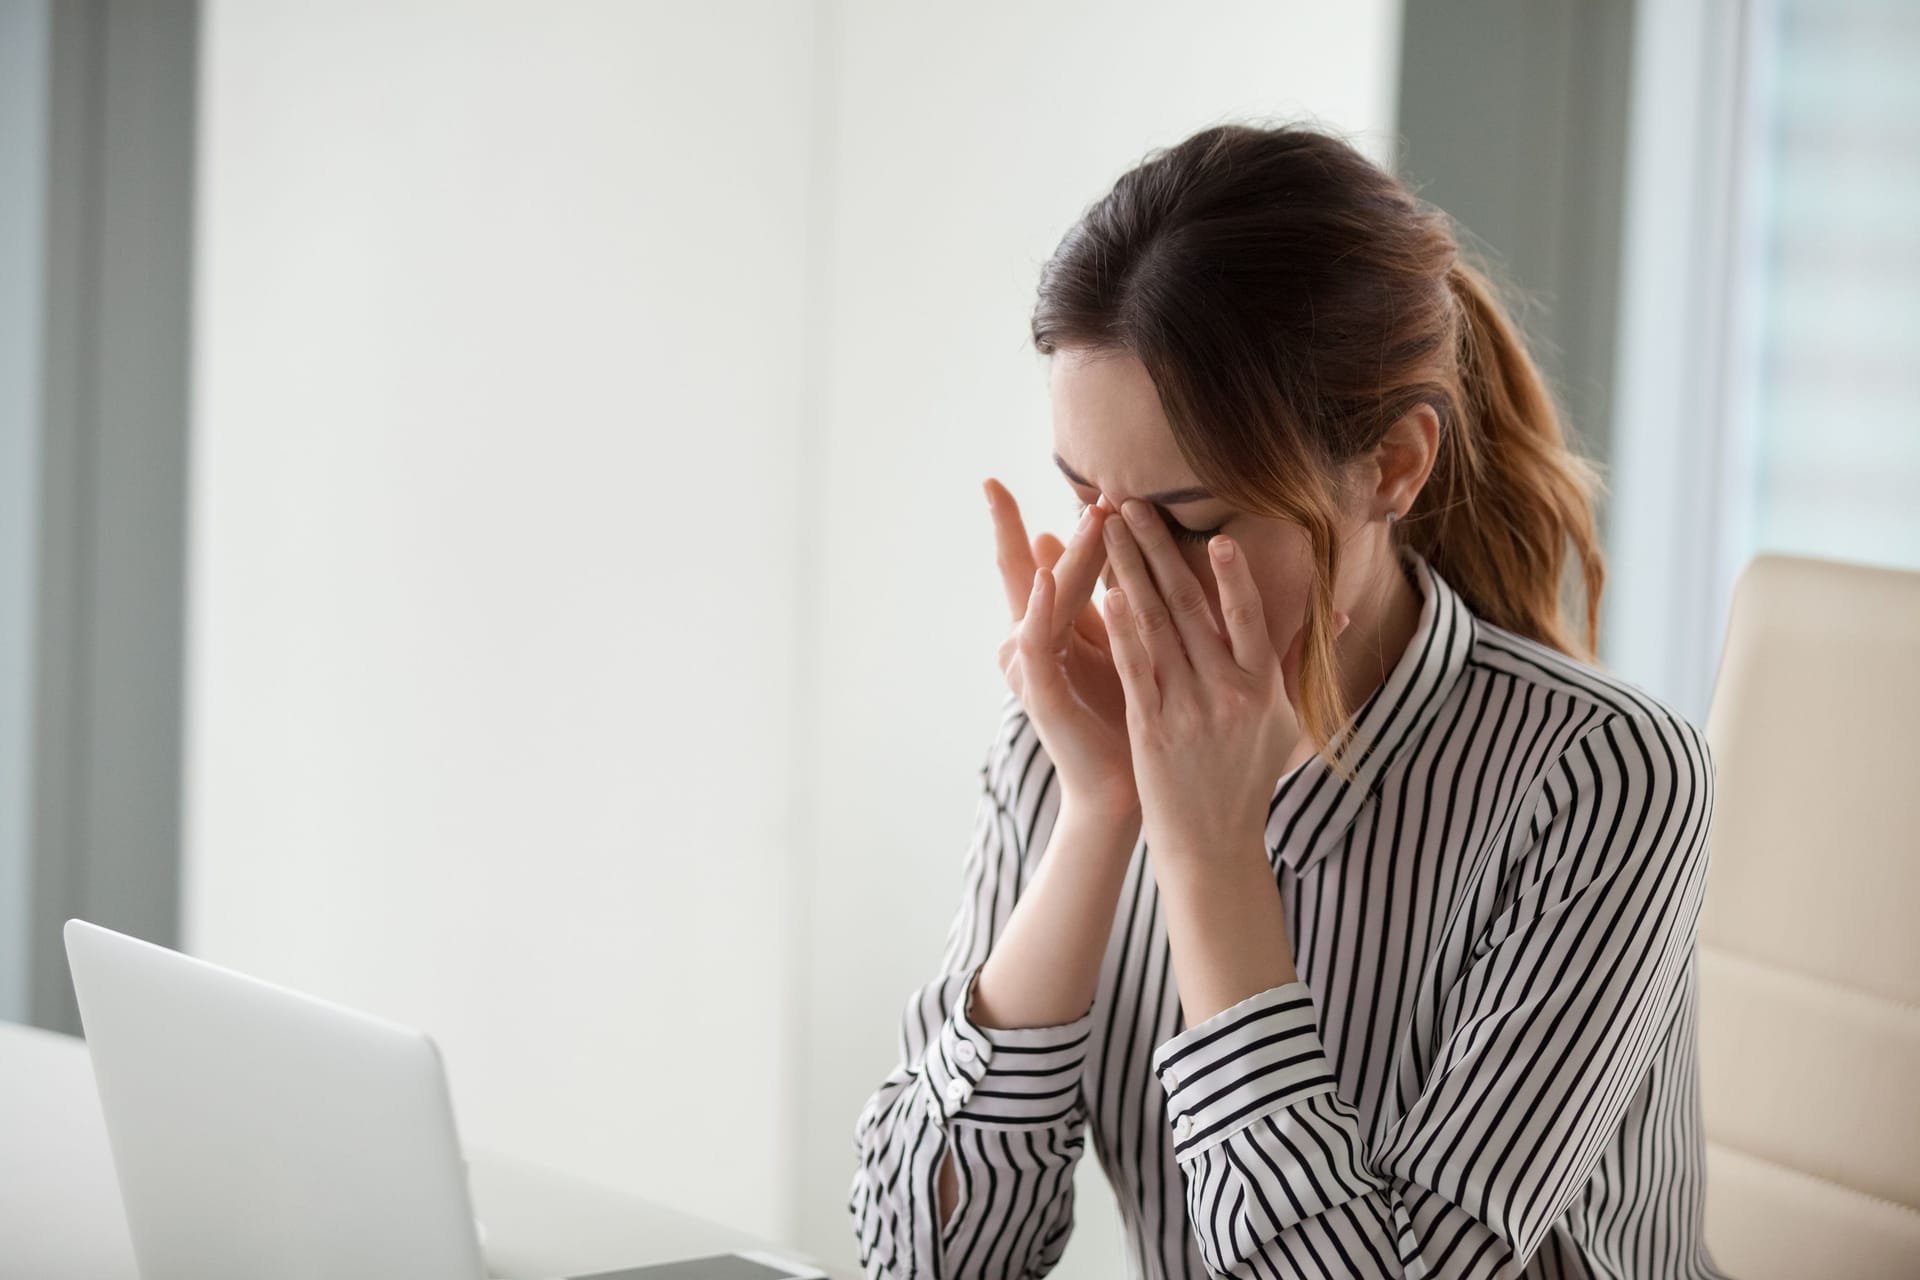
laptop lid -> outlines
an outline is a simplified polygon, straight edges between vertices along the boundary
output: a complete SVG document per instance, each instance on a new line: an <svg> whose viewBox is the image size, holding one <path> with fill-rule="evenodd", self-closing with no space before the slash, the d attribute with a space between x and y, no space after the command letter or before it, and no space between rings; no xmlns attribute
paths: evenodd
<svg viewBox="0 0 1920 1280"><path fill-rule="evenodd" d="M442 1062L428 1035L76 919L65 924L66 949L137 1260L144 1280L399 1275L430 1280L479 1280L485 1273Z"/></svg>

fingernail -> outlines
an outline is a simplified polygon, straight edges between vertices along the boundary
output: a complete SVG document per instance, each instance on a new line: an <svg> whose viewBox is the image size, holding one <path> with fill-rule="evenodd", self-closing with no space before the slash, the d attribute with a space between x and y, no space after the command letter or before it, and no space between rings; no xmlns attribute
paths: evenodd
<svg viewBox="0 0 1920 1280"><path fill-rule="evenodd" d="M1144 505L1136 500L1128 500L1123 507L1123 513L1130 523L1138 527L1144 527L1147 520L1147 513Z"/></svg>
<svg viewBox="0 0 1920 1280"><path fill-rule="evenodd" d="M992 490L988 482L982 481L982 490L990 509L992 509L994 501Z"/></svg>
<svg viewBox="0 0 1920 1280"><path fill-rule="evenodd" d="M1336 636L1344 631L1351 622L1351 616L1345 613L1340 613L1336 615Z"/></svg>

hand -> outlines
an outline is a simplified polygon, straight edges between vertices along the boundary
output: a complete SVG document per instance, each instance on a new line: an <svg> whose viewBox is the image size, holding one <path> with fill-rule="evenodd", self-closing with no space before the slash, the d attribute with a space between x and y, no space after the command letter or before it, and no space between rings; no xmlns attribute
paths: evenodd
<svg viewBox="0 0 1920 1280"><path fill-rule="evenodd" d="M1303 734L1295 707L1302 628L1296 631L1283 657L1275 654L1266 625L1264 607L1243 552L1230 537L1214 537L1208 546L1227 634L1216 625L1201 584L1179 553L1171 534L1152 506L1130 499L1122 507L1128 517L1106 526L1107 549L1120 585L1106 596L1105 618L1115 665L1125 694L1127 724L1148 849L1157 858L1201 859L1264 845L1265 819L1274 788ZM1351 619L1340 613L1335 618L1336 636Z"/></svg>
<svg viewBox="0 0 1920 1280"><path fill-rule="evenodd" d="M995 525L997 557L1014 624L999 650L998 661L1010 687L1027 712L1059 778L1063 798L1110 815L1129 814L1139 807L1127 730L1125 698L1108 646L1107 630L1090 600L1105 560L1101 529L1113 511L1103 498L1086 511L1069 547L1044 534L1030 546L1016 500L997 480L984 483Z"/></svg>

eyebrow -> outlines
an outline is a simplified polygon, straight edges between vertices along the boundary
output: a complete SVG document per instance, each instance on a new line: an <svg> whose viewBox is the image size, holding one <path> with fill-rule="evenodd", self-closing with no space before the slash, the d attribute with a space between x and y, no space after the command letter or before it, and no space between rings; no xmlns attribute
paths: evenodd
<svg viewBox="0 0 1920 1280"><path fill-rule="evenodd" d="M1142 501L1163 505L1179 505L1211 499L1216 495L1204 487L1189 487L1140 496ZM1056 452L1052 457L1058 467L1068 479L1078 484L1092 488L1098 487L1072 469L1066 461Z"/></svg>

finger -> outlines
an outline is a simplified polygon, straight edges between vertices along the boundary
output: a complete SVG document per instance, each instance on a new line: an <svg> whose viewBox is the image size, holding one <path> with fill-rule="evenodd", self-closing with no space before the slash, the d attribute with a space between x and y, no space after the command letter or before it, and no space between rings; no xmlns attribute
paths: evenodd
<svg viewBox="0 0 1920 1280"><path fill-rule="evenodd" d="M1143 649L1152 662L1160 690L1169 692L1191 677L1195 669L1182 649L1182 639L1124 518L1106 522L1107 549L1127 605L1127 613Z"/></svg>
<svg viewBox="0 0 1920 1280"><path fill-rule="evenodd" d="M1103 495L1086 509L1059 563L1054 566L1058 580L1059 620L1077 617L1083 612L1090 599L1107 556L1102 531L1106 519L1113 514Z"/></svg>
<svg viewBox="0 0 1920 1280"><path fill-rule="evenodd" d="M1030 595L1020 627L1019 650L1027 676L1043 681L1057 666L1052 660L1054 641L1051 625L1052 603L1052 581L1050 569L1040 568L1035 571Z"/></svg>
<svg viewBox="0 0 1920 1280"><path fill-rule="evenodd" d="M1036 566L1017 504L1013 497L997 480L990 478L983 483L994 522L996 542L996 562L1001 574L1013 621L1019 621L1023 617Z"/></svg>
<svg viewBox="0 0 1920 1280"><path fill-rule="evenodd" d="M1187 564L1159 512L1149 504L1134 498L1122 504L1121 513L1181 638L1193 668L1203 674L1219 670L1228 652L1227 644L1212 616L1202 584Z"/></svg>
<svg viewBox="0 0 1920 1280"><path fill-rule="evenodd" d="M1137 630L1129 596L1124 588L1114 588L1104 594L1102 615L1107 627L1115 668L1119 675L1130 710L1137 716L1157 715L1160 709L1161 693L1154 674L1154 664Z"/></svg>
<svg viewBox="0 0 1920 1280"><path fill-rule="evenodd" d="M1105 651L1107 643L1104 626L1096 612L1085 600L1070 612L1063 601L1053 606L1056 627L1064 620L1071 630ZM1059 539L1050 533L1043 533L1033 538L1033 549L1037 564L1052 569L1055 575L1056 593L1060 593L1061 570L1059 562L1065 550Z"/></svg>
<svg viewBox="0 0 1920 1280"><path fill-rule="evenodd" d="M1096 606L1090 601L1074 618L1072 626L1074 631L1101 652L1110 655L1110 640L1105 623Z"/></svg>
<svg viewBox="0 0 1920 1280"><path fill-rule="evenodd" d="M1249 674L1271 670L1272 648L1264 612L1264 604L1243 553L1234 539L1221 535L1209 541L1210 562L1214 574L1229 646L1234 661Z"/></svg>
<svg viewBox="0 0 1920 1280"><path fill-rule="evenodd" d="M1054 569L1058 577L1058 562L1065 548L1058 538L1050 532L1044 532L1032 538L1032 551L1037 566Z"/></svg>

